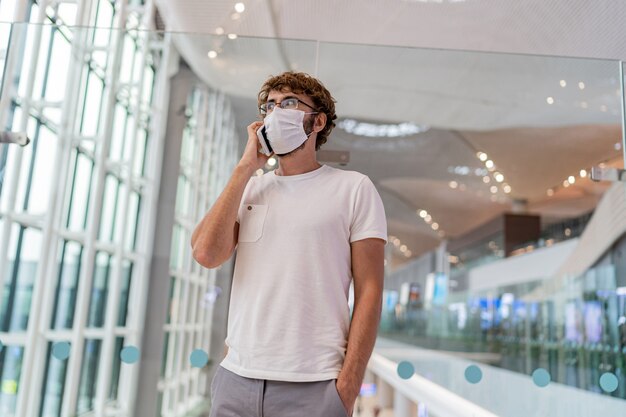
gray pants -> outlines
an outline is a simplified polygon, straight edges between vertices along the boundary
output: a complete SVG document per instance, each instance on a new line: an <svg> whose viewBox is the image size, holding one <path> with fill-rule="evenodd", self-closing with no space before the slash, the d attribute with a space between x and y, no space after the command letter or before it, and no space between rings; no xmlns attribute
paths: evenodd
<svg viewBox="0 0 626 417"><path fill-rule="evenodd" d="M211 411L209 417L349 417L336 388L336 379L312 382L287 382L246 378L238 375L218 365L218 369L211 384Z"/></svg>

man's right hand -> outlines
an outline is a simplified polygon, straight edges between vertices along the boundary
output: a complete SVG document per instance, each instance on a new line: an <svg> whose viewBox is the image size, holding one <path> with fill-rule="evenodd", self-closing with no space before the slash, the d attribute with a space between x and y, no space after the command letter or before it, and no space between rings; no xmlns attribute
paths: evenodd
<svg viewBox="0 0 626 417"><path fill-rule="evenodd" d="M244 165L251 168L255 171L265 165L270 156L268 156L260 152L261 146L256 131L263 125L263 121L256 121L247 126L248 138L245 150L239 163L239 165Z"/></svg>

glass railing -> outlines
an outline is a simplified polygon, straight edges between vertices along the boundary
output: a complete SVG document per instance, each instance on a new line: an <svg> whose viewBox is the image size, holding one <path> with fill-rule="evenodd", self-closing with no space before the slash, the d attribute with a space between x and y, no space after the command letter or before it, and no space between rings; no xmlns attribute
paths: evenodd
<svg viewBox="0 0 626 417"><path fill-rule="evenodd" d="M546 369L554 382L626 400L626 287L616 287L616 265L609 264L590 269L584 274L567 280L555 292L550 286L551 280L541 280L480 291L462 291L451 294L448 304L440 306L408 305L404 308L389 306L383 310L380 336L412 344L423 348L439 350L463 357L473 353L484 353L472 358L490 365L528 375L538 368ZM601 389L600 376L609 372L618 377L619 388L609 394Z"/></svg>

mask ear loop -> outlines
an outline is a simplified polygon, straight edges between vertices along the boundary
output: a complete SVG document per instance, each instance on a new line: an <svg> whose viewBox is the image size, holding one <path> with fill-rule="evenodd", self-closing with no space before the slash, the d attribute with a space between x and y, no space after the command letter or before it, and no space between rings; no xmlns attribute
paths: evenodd
<svg viewBox="0 0 626 417"><path fill-rule="evenodd" d="M314 114L318 114L321 112L305 112L305 115ZM310 135L314 132L314 129L308 134L307 135L305 131L305 133L307 137L307 138L311 136Z"/></svg>

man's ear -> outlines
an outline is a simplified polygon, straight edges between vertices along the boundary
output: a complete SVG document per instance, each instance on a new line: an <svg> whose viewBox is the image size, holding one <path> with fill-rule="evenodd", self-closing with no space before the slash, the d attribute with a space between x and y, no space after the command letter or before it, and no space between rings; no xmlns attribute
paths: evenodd
<svg viewBox="0 0 626 417"><path fill-rule="evenodd" d="M319 113L315 119L314 125L313 127L314 131L318 133L322 130L323 130L326 125L327 117L326 113Z"/></svg>

